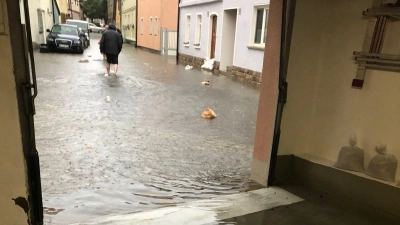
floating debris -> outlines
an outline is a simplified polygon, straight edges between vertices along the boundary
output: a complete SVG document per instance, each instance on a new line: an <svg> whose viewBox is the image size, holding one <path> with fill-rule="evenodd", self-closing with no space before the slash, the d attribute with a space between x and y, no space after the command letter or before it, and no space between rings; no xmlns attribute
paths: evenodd
<svg viewBox="0 0 400 225"><path fill-rule="evenodd" d="M80 59L79 62L82 63L88 63L90 61L87 59Z"/></svg>
<svg viewBox="0 0 400 225"><path fill-rule="evenodd" d="M52 215L56 215L60 212L64 210L65 209L59 209L51 208L43 207L43 211L45 214Z"/></svg>
<svg viewBox="0 0 400 225"><path fill-rule="evenodd" d="M184 68L187 70L192 70L193 68L193 66L188 65Z"/></svg>
<svg viewBox="0 0 400 225"><path fill-rule="evenodd" d="M110 96L106 96L106 101L109 102L110 102Z"/></svg>
<svg viewBox="0 0 400 225"><path fill-rule="evenodd" d="M209 85L210 84L209 81L203 81L202 84L205 85Z"/></svg>
<svg viewBox="0 0 400 225"><path fill-rule="evenodd" d="M202 114L201 116L206 119L213 119L217 117L216 113L211 109L209 108L207 108Z"/></svg>

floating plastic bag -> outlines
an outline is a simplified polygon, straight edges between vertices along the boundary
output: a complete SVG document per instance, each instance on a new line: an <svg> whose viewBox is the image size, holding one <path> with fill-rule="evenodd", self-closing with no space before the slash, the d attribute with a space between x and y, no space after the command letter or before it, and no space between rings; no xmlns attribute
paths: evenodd
<svg viewBox="0 0 400 225"><path fill-rule="evenodd" d="M365 173L366 175L386 181L395 182L395 178L398 162L398 161L395 156L391 154L387 154L386 149L387 145L378 144L375 149L377 152L379 154L372 158L372 159Z"/></svg>
<svg viewBox="0 0 400 225"><path fill-rule="evenodd" d="M349 142L350 146L346 146L341 148L338 158L337 162L334 165L334 167L346 170L356 171L359 172L363 172L365 171L364 164L364 150L356 146L357 142L357 139L355 135L351 135Z"/></svg>
<svg viewBox="0 0 400 225"><path fill-rule="evenodd" d="M204 60L204 64L200 67L203 69L205 69L212 70L214 66L215 59L211 59L207 58L208 59Z"/></svg>

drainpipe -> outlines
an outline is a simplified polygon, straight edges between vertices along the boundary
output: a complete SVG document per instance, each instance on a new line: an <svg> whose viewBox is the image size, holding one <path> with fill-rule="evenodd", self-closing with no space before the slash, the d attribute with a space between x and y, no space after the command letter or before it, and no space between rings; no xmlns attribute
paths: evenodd
<svg viewBox="0 0 400 225"><path fill-rule="evenodd" d="M181 0L179 0L178 3L178 14L177 29L177 48L176 52L177 50L176 57L176 64L180 63L179 62L179 35L180 31L179 33L180 29L179 30L180 22L180 12L181 10L179 6L181 2Z"/></svg>
<svg viewBox="0 0 400 225"><path fill-rule="evenodd" d="M138 21L138 0L136 0L136 22L135 26L136 30L136 35L135 48L139 47L138 46L138 24L139 24Z"/></svg>

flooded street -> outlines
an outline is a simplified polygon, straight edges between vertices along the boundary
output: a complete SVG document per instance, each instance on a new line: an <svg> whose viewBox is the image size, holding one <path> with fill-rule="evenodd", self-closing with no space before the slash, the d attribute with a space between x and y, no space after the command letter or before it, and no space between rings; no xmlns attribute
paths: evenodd
<svg viewBox="0 0 400 225"><path fill-rule="evenodd" d="M99 35L93 33L90 47L82 55L53 53L49 54L35 53L38 87L39 94L36 100L36 114L35 119L37 146L40 155L43 199L45 210L45 223L60 225L86 221L97 216L126 214L203 199L245 191L249 189L251 160L254 138L259 91L244 84L232 81L228 78L197 70L185 70L185 65L176 65L174 57L167 58L124 44L122 52L119 58L120 66L117 77L105 77L105 64L99 52L97 43ZM213 109L219 117L211 121L201 118L201 113L208 107ZM210 86L203 86L201 81L210 81ZM88 59L89 63L79 63L79 59ZM110 100L106 101L108 95Z"/></svg>

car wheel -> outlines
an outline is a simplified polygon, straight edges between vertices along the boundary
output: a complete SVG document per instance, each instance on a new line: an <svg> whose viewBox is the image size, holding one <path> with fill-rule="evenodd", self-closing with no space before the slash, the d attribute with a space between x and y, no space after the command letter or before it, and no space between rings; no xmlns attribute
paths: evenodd
<svg viewBox="0 0 400 225"><path fill-rule="evenodd" d="M79 50L78 51L79 54L83 54L84 52L84 48L83 47Z"/></svg>
<svg viewBox="0 0 400 225"><path fill-rule="evenodd" d="M102 31L100 30L98 30L98 33L102 33Z"/></svg>

